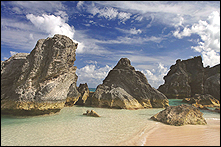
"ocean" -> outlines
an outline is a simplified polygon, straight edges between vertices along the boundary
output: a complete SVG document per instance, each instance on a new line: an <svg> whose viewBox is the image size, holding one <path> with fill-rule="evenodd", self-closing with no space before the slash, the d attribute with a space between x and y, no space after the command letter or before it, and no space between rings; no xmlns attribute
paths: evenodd
<svg viewBox="0 0 221 147"><path fill-rule="evenodd" d="M145 139L144 132L151 130L158 122L149 119L150 117L164 109L162 108L140 109L136 110L117 109L99 108L76 106L72 107L66 107L62 109L59 113L51 115L23 117L1 116L1 145L3 146L7 145L20 146L61 146L97 146L116 145L120 143L133 138L133 136L139 136L140 145L143 145L143 140ZM220 120L220 114L203 110L205 120L206 119ZM88 110L92 110L92 109L96 111L102 117L89 117L82 114ZM174 99L170 99L169 102L170 105L177 105L182 104L182 100ZM91 91L94 89L90 89Z"/></svg>

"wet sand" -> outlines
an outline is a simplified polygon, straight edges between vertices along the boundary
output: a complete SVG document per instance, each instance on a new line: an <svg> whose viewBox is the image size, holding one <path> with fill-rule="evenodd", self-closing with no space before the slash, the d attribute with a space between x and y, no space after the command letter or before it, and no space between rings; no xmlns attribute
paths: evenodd
<svg viewBox="0 0 221 147"><path fill-rule="evenodd" d="M193 125L175 126L167 125L159 122L153 127L147 130L142 130L132 138L126 141L119 144L119 145L134 146L220 146L220 120L207 120L207 125Z"/></svg>

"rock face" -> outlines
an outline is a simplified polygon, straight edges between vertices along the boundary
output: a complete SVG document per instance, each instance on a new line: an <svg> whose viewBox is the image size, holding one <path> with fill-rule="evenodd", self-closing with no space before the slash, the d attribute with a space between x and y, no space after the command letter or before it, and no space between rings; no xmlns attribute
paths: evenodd
<svg viewBox="0 0 221 147"><path fill-rule="evenodd" d="M56 34L53 38L49 37L46 39L42 39L38 40L37 44L30 54L22 54L20 53L13 56L7 60L1 63L1 107L2 113L11 113L15 115L21 115L30 114L35 115L53 112L55 110L59 111L62 107L63 108L67 98L77 100L80 95L76 88L77 75L75 73L76 69L73 65L75 60L75 52L77 48L77 44L75 43L69 38L63 35Z"/></svg>
<svg viewBox="0 0 221 147"><path fill-rule="evenodd" d="M195 107L182 104L183 105L174 106L170 106L151 117L152 120L158 121L162 122L166 124L178 126L190 124L193 125L203 125L207 124L206 120L203 118L203 114L199 109Z"/></svg>
<svg viewBox="0 0 221 147"><path fill-rule="evenodd" d="M103 80L103 84L98 85L91 99L92 106L102 107L115 108L133 109L142 108L150 108L155 107L153 108L165 107L169 105L166 96L157 90L151 87L151 86L148 82L144 74L139 71L135 71L134 67L132 66L131 65L130 60L126 58L121 58L120 60L114 68L109 72L107 77Z"/></svg>
<svg viewBox="0 0 221 147"><path fill-rule="evenodd" d="M164 84L159 86L158 90L163 93L169 98L181 98L190 97L194 95L195 94L210 94L216 98L216 99L220 100L220 64L217 65L211 68L208 67L204 68L203 65L201 56L198 56L193 58L181 61L180 59L177 60L175 65L170 66L170 70L168 73L164 78L165 82Z"/></svg>

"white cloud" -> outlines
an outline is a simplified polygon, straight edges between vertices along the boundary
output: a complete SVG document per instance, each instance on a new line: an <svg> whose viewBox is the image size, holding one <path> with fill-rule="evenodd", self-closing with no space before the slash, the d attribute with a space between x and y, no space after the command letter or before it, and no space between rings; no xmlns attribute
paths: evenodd
<svg viewBox="0 0 221 147"><path fill-rule="evenodd" d="M110 1L102 2L96 1L93 3L97 3L105 6L117 8L120 11L125 11L132 14L138 14L143 17L149 18L152 15L154 18L155 23L165 24L169 26L174 26L174 23L176 23L180 22L180 17L181 16L186 20L182 23L185 25L190 25L197 22L198 20L202 19L206 19L206 18L211 12L216 11L220 12L220 2L216 1L217 2L205 1L178 1L174 2L166 1L117 1ZM179 16L176 14L181 14Z"/></svg>
<svg viewBox="0 0 221 147"><path fill-rule="evenodd" d="M78 43L78 47L76 52L79 53L83 53L84 51L85 46L83 42L80 42L74 39L74 37L75 31L74 26L71 26L67 23L66 22L68 18L67 14L64 12L60 11L55 15L62 15L62 17L53 15L42 14L42 16L36 16L32 14L30 14L26 15L27 19L29 19L34 25L36 27L40 30L46 33L51 37L57 34L65 35L72 39L75 43Z"/></svg>
<svg viewBox="0 0 221 147"><path fill-rule="evenodd" d="M59 16L50 15L44 14L41 15L43 16L36 16L32 14L28 14L27 16L26 14L27 19L29 20L39 29L46 32L47 34L48 32L50 36L53 36L55 34L60 34L65 35L73 39L75 30L74 27L75 26L70 26L66 23L64 19L63 19Z"/></svg>
<svg viewBox="0 0 221 147"><path fill-rule="evenodd" d="M19 14L24 14L31 13L37 15L39 15L45 13L52 13L56 11L61 11L65 10L65 8L61 1L12 1L8 2L8 4L9 6L10 4L10 8L8 9L12 8L12 10Z"/></svg>
<svg viewBox="0 0 221 147"><path fill-rule="evenodd" d="M90 60L88 61L84 61L89 64L93 64L97 65L97 63L99 62Z"/></svg>
<svg viewBox="0 0 221 147"><path fill-rule="evenodd" d="M111 67L107 65L104 67L100 67L100 68L96 65L92 64L88 64L90 65L87 65L81 68L76 70L76 74L78 75L78 80L77 80L79 84L82 83L87 83L89 87L94 88L95 88L100 84L102 84L102 82L112 68Z"/></svg>
<svg viewBox="0 0 221 147"><path fill-rule="evenodd" d="M112 7L106 7L102 8L96 7L94 3L91 4L93 5L87 6L87 11L92 14L93 14L93 16L97 15L99 17L103 17L109 20L115 19L117 18L119 19L121 23L125 23L126 20L130 19L131 14L132 15L131 13L123 12L118 12L118 10Z"/></svg>
<svg viewBox="0 0 221 147"><path fill-rule="evenodd" d="M18 53L19 52L11 51L10 52L11 57L12 56Z"/></svg>
<svg viewBox="0 0 221 147"><path fill-rule="evenodd" d="M84 1L80 1L78 2L76 8L77 6L77 9L81 10L82 6L83 8Z"/></svg>
<svg viewBox="0 0 221 147"><path fill-rule="evenodd" d="M31 51L34 47L36 43L36 40L47 37L45 33L44 32L40 32L36 30L35 26L29 23L23 22L20 21L15 18L12 19L8 18L1 18L1 44L9 46L15 49L19 49L28 52L26 51Z"/></svg>
<svg viewBox="0 0 221 147"><path fill-rule="evenodd" d="M108 54L111 52L107 50L103 47L96 44L99 43L99 40L92 38L88 37L88 35L86 35L85 31L80 31L76 30L75 32L76 40L81 40L82 44L80 44L79 43L78 47L76 51L76 53L83 54L96 54L94 55ZM79 48L79 44L80 46Z"/></svg>
<svg viewBox="0 0 221 147"><path fill-rule="evenodd" d="M19 52L14 51L10 51L10 56L12 56L18 53ZM4 61L5 60L9 59L7 57L3 57Z"/></svg>
<svg viewBox="0 0 221 147"><path fill-rule="evenodd" d="M138 21L139 21L139 22L143 20L143 16L138 16L134 19Z"/></svg>
<svg viewBox="0 0 221 147"><path fill-rule="evenodd" d="M107 7L104 8L97 11L99 17L105 17L105 18L110 20L116 18L118 14L117 10L113 8Z"/></svg>
<svg viewBox="0 0 221 147"><path fill-rule="evenodd" d="M143 32L139 29L136 30L135 26L134 28L130 29L130 33L133 34L139 34Z"/></svg>
<svg viewBox="0 0 221 147"><path fill-rule="evenodd" d="M169 69L168 69L165 67L164 66L162 63L158 63L158 66L157 67L150 70L146 69L147 70L141 70L141 72L143 72L147 79L149 84L153 87L157 89L160 85L164 83L163 77L168 73Z"/></svg>
<svg viewBox="0 0 221 147"><path fill-rule="evenodd" d="M30 32L29 37L31 40L34 40L32 32L31 34Z"/></svg>
<svg viewBox="0 0 221 147"><path fill-rule="evenodd" d="M120 22L125 23L126 20L130 19L130 17L132 14L131 13L121 12L119 13L118 14L118 18L122 21Z"/></svg>
<svg viewBox="0 0 221 147"><path fill-rule="evenodd" d="M202 54L203 62L204 66L213 66L220 63L220 16L219 12L215 11L208 16L207 20L199 20L198 23L194 23L190 28L189 25L185 26L183 30L181 32L179 27L178 26L182 26L181 24L177 26L177 28L177 30L173 32L173 35L178 38L181 39L184 37L189 36L192 34L197 34L199 35L201 40L198 40L198 46L192 46L191 48L198 52L199 52Z"/></svg>
<svg viewBox="0 0 221 147"><path fill-rule="evenodd" d="M69 21L68 20L68 16L66 12L62 11L58 11L54 13L55 15L59 16L66 21L65 22Z"/></svg>
<svg viewBox="0 0 221 147"><path fill-rule="evenodd" d="M132 28L129 30L119 28L115 28L118 30L125 33L136 35L137 34L141 34L142 32L142 30L138 29L137 30L134 26L134 28Z"/></svg>
<svg viewBox="0 0 221 147"><path fill-rule="evenodd" d="M100 40L96 41L99 43L110 44L140 44L148 42L154 42L159 43L165 38L161 37L157 37L153 36L143 38L138 36L132 37L127 37L129 36L124 37L120 36L121 37L118 37L114 40Z"/></svg>

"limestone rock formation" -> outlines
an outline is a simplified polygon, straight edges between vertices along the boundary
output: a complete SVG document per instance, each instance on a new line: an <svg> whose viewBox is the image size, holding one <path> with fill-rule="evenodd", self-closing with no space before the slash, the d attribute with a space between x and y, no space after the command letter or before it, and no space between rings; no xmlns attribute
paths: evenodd
<svg viewBox="0 0 221 147"><path fill-rule="evenodd" d="M167 108L163 110L151 117L151 119L157 121L162 122L166 124L178 126L190 124L193 125L203 125L207 124L206 120L203 118L203 114L198 108L191 106L183 104L182 105L174 106L168 106Z"/></svg>
<svg viewBox="0 0 221 147"><path fill-rule="evenodd" d="M48 37L47 39L42 39L38 40L35 47L30 54L22 54L20 53L13 56L7 60L1 63L1 107L2 113L11 113L15 115L35 115L53 112L56 110L56 112L63 108L67 98L77 100L80 95L76 88L77 75L75 74L76 68L74 65L75 57L75 52L77 48L77 44L75 43L69 38L63 35L56 34L52 37Z"/></svg>
<svg viewBox="0 0 221 147"><path fill-rule="evenodd" d="M93 110L89 111L88 109L85 114L84 112L83 115L91 116L96 117L100 117L100 115L96 112Z"/></svg>
<svg viewBox="0 0 221 147"><path fill-rule="evenodd" d="M78 100L75 104L78 105L85 105L86 101L89 96L90 91L89 90L87 83L83 84L80 84L78 88L76 89L80 92L78 93L81 93L81 95Z"/></svg>
<svg viewBox="0 0 221 147"><path fill-rule="evenodd" d="M158 90L163 93L168 97L166 98L181 98L190 97L194 95L195 94L210 94L219 100L220 98L220 64L217 65L211 68L208 67L204 68L203 65L201 56L198 56L193 58L181 61L180 59L177 60L175 65L170 66L170 70L166 76L164 76L165 83L164 84L159 86Z"/></svg>
<svg viewBox="0 0 221 147"><path fill-rule="evenodd" d="M89 91L89 95L86 100L84 104L84 106L92 106L93 97L91 97L95 94L93 93L95 92Z"/></svg>
<svg viewBox="0 0 221 147"><path fill-rule="evenodd" d="M153 108L165 107L169 105L168 100L165 95L160 92L154 88L152 88L150 84L148 82L144 74L139 71L135 71L135 69L131 64L129 59L125 58L121 58L120 60L114 68L109 72L107 77L103 80L103 84L98 85L91 99L92 99L91 102L93 106L113 108L135 109L142 108L150 108L155 107Z"/></svg>
<svg viewBox="0 0 221 147"><path fill-rule="evenodd" d="M201 108L204 108L201 106L208 107L220 107L220 105L219 101L212 96L213 95L207 94L204 95L196 94L192 97L188 98L184 98L182 102L187 102L185 103L191 104L193 105L194 103L194 106Z"/></svg>

